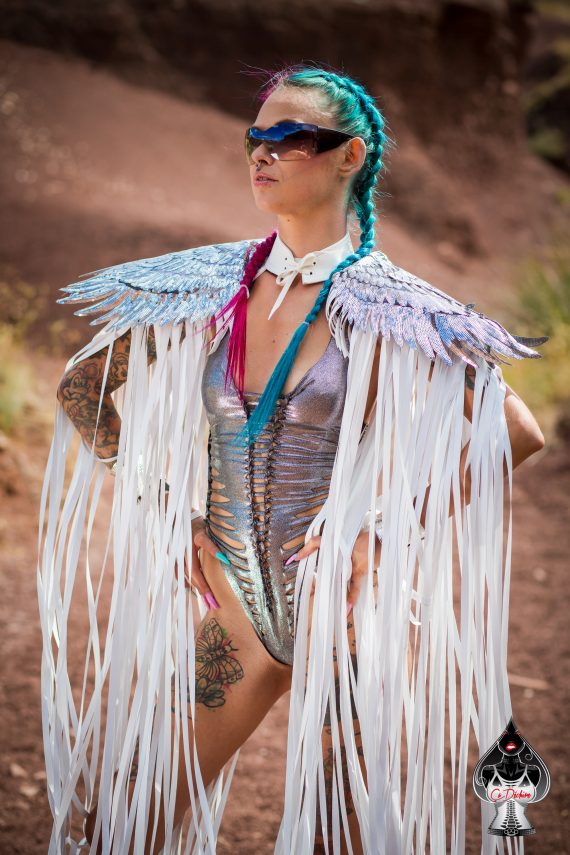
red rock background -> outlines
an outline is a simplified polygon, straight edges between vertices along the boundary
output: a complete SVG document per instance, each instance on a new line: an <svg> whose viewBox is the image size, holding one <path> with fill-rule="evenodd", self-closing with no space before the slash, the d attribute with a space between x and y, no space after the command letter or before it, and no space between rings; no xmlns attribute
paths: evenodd
<svg viewBox="0 0 570 855"><path fill-rule="evenodd" d="M309 58L360 76L380 102L398 146L390 155L377 224L378 245L397 263L513 328L508 319L517 267L532 252L539 252L568 230L569 183L564 173L530 154L521 100L525 89L525 71L538 36L531 4L498 2L447 3L335 2L315 7L274 4L261 15L259 5L173 2L169 6L138 2L91 5L67 1L53 6L13 2L2 11L0 50L0 254L3 320L14 320L23 306L38 306L38 316L28 324L22 361L28 371L24 414L12 435L0 434L0 617L2 628L0 739L0 853L38 855L47 851L50 823L42 756L39 687L40 640L35 589L38 504L55 406L55 388L66 361L96 330L56 302L58 289L82 274L112 263L216 241L263 235L274 225L253 206L242 150L242 130L255 113L256 68ZM568 606L570 449L552 432L544 449L516 470L509 661L513 709L517 725L548 764L552 778L549 796L529 812L538 834L524 843L528 853L569 852L567 788L569 754L566 745L569 674ZM288 705L285 696L242 750L220 835L219 853L272 853L280 818ZM476 799L469 793L468 853L481 851Z"/></svg>

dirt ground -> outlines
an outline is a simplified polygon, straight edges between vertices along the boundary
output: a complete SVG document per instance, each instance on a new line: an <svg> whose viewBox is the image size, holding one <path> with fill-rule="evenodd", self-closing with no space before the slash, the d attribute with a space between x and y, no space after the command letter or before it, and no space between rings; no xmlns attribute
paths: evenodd
<svg viewBox="0 0 570 855"><path fill-rule="evenodd" d="M44 855L51 823L45 792L39 690L40 639L36 592L38 506L55 405L55 389L67 357L95 331L67 307L56 306L57 289L90 270L128 258L143 257L201 243L265 234L270 223L254 209L241 171L234 167L230 148L221 150L219 167L225 177L221 186L206 148L192 149L197 117L211 126L209 145L239 144L240 122L207 107L182 104L167 96L129 87L78 62L66 62L39 50L12 48L2 71L3 110L7 132L0 140L0 180L4 200L0 207L0 252L8 272L34 284L46 310L35 324L27 353L31 372L28 409L14 439L0 435L0 621L2 629L0 759L0 855ZM514 472L512 581L508 665L515 723L550 768L552 789L542 804L528 810L538 836L525 842L526 853L570 853L567 744L570 658L569 613L570 448L553 442ZM446 188L445 204L461 210L482 251L469 259L457 250L454 233L431 241L427 232L415 232L391 206L381 224L382 247L395 261L463 300L482 302L487 312L506 305L510 272L519 255L547 234L547 212L559 186L551 171L525 156L512 174L496 175L492 193L476 183L460 187L442 173L435 173L414 144L402 142L401 155L411 189L418 175ZM219 855L273 852L282 807L289 696L283 697L242 750L219 836ZM473 822L468 829L467 853L480 852L480 828ZM161 115L160 146L147 131L149 115ZM183 151L198 152L186 173ZM472 790L467 796L471 811L477 808ZM148 145L136 147L146 133ZM6 92L18 95L6 102Z"/></svg>

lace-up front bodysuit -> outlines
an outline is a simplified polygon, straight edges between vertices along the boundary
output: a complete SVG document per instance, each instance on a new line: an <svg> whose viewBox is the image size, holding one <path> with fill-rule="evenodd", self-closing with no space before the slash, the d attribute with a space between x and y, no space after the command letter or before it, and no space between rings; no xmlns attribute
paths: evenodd
<svg viewBox="0 0 570 855"><path fill-rule="evenodd" d="M270 420L253 445L249 447L229 444L258 403L260 393L246 392L242 403L230 378L224 394L224 383L229 335L228 330L216 350L207 359L202 382L202 397L210 425L208 441L208 490L206 510L206 527L209 536L227 556L231 564L220 563L230 584L263 644L273 657L289 665L293 664L293 600L298 561L285 566L286 560L304 544L301 538L327 497L338 441L345 398L348 363L332 336L324 353L290 393L282 395Z"/></svg>

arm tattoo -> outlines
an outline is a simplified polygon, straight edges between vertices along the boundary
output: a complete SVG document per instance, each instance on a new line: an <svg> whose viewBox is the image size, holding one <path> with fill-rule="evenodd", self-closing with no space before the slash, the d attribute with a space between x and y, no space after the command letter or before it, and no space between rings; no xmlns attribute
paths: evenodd
<svg viewBox="0 0 570 855"><path fill-rule="evenodd" d="M154 327L150 327L148 331L147 346L148 364L156 361L157 357L156 344L154 332Z"/></svg>
<svg viewBox="0 0 570 855"><path fill-rule="evenodd" d="M471 365L467 364L465 371L465 384L467 389L473 391L475 387L475 381L476 371Z"/></svg>
<svg viewBox="0 0 570 855"><path fill-rule="evenodd" d="M79 362L63 375L57 390L57 397L66 413L86 443L91 446L95 438L95 453L103 459L117 455L121 424L121 420L110 394L126 382L128 369L131 340L131 333L130 329L114 341L98 422L97 417L105 367L108 351L108 346L89 357ZM156 360L156 347L153 327L148 330L147 349L148 364Z"/></svg>

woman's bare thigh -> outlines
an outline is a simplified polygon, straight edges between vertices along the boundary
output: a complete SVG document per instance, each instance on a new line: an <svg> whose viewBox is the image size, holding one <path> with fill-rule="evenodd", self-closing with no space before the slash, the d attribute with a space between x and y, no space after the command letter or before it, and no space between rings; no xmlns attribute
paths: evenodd
<svg viewBox="0 0 570 855"><path fill-rule="evenodd" d="M229 759L254 731L277 700L290 688L292 667L275 659L264 647L227 580L219 559L202 549L200 555L202 569L207 582L220 608L209 609L198 625L195 634L196 662L195 689L195 727L197 751L204 786L211 782ZM187 806L191 801L186 787L183 795ZM186 779L183 757L181 763L182 780Z"/></svg>

